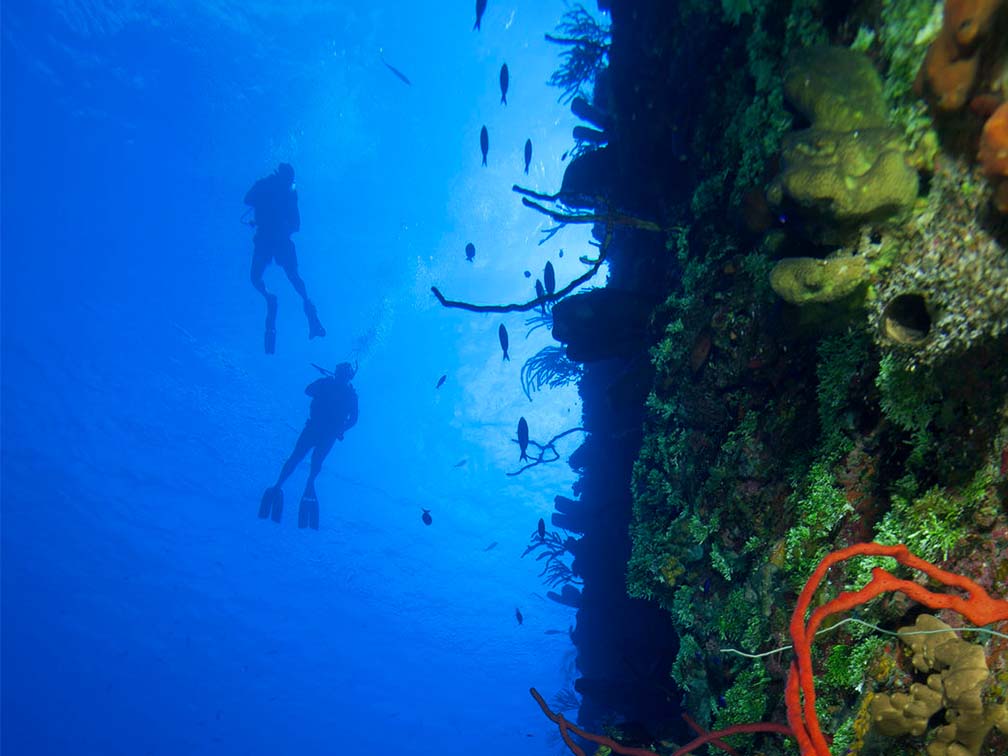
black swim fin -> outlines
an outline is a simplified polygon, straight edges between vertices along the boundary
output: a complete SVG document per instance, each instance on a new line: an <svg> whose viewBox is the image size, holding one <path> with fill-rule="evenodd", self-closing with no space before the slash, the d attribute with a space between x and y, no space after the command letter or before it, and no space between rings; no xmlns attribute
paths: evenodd
<svg viewBox="0 0 1008 756"><path fill-rule="evenodd" d="M282 489L277 486L266 488L263 494L258 514L259 518L264 519L270 516L276 524L281 522L284 501Z"/></svg>
<svg viewBox="0 0 1008 756"><path fill-rule="evenodd" d="M319 530L319 507L317 498L312 493L306 493L300 501L299 510L299 520L298 524L299 528L304 528L308 527L315 530Z"/></svg>
<svg viewBox="0 0 1008 756"><path fill-rule="evenodd" d="M267 314L265 326L265 336L264 341L266 354L275 354L276 338L277 296L273 295L267 295Z"/></svg>
<svg viewBox="0 0 1008 756"><path fill-rule="evenodd" d="M326 331L319 320L316 307L311 301L305 301L304 308L309 324L309 339L326 336Z"/></svg>

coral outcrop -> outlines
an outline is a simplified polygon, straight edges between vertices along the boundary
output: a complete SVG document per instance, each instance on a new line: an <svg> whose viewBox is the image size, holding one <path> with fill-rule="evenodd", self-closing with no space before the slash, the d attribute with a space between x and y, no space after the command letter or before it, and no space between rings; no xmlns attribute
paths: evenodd
<svg viewBox="0 0 1008 756"><path fill-rule="evenodd" d="M902 134L887 125L881 82L870 62L863 54L846 48L822 47L802 51L795 56L784 81L787 99L811 121L812 127L785 135L781 153L781 171L769 188L768 195L772 203L787 211L792 210L823 227L849 226L868 221L879 221L912 208L918 189L917 174L908 161Z"/></svg>
<svg viewBox="0 0 1008 756"><path fill-rule="evenodd" d="M920 673L927 675L926 682L914 682L907 693L877 694L870 704L872 724L876 731L888 737L898 737L903 735L922 736L927 732L932 717L944 710L945 724L935 728L931 741L927 747L927 756L978 756L989 732L994 728L1008 733L1008 703L1002 700L984 701L984 695L992 680L983 646L968 642L958 637L951 627L932 615L925 614L918 616L914 625L900 628L899 637L912 653L912 665Z"/></svg>
<svg viewBox="0 0 1008 756"><path fill-rule="evenodd" d="M868 273L864 258L845 254L825 259L803 257L786 259L778 262L771 271L770 282L773 289L782 299L796 305L833 302L849 295L867 281Z"/></svg>

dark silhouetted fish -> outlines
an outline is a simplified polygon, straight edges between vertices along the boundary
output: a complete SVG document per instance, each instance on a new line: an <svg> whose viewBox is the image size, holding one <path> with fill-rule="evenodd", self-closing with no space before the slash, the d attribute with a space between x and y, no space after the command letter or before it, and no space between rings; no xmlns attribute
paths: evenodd
<svg viewBox="0 0 1008 756"><path fill-rule="evenodd" d="M510 361L508 350L509 339L507 330L503 324L500 324L498 332L500 344L503 351L503 361Z"/></svg>
<svg viewBox="0 0 1008 756"><path fill-rule="evenodd" d="M531 277L531 273L529 270L525 270L524 272L524 276L525 278L529 278Z"/></svg>
<svg viewBox="0 0 1008 756"><path fill-rule="evenodd" d="M407 85L412 86L411 82L406 75L386 61L380 49L380 56L383 63L394 75Z"/></svg>
<svg viewBox="0 0 1008 756"><path fill-rule="evenodd" d="M432 524L432 518L429 509L423 509L422 520L424 524L428 526Z"/></svg>
<svg viewBox="0 0 1008 756"><path fill-rule="evenodd" d="M547 293L551 295L555 293L555 288L556 284L555 277L555 272L551 262L547 261L544 270L544 284Z"/></svg>
<svg viewBox="0 0 1008 756"><path fill-rule="evenodd" d="M487 160L489 141L487 128L484 124L481 129L480 136L480 145L482 156L482 165L487 167Z"/></svg>
<svg viewBox="0 0 1008 756"><path fill-rule="evenodd" d="M540 540L543 541L545 538L546 532L546 528L544 519L540 518L537 525L537 533Z"/></svg>
<svg viewBox="0 0 1008 756"><path fill-rule="evenodd" d="M523 616L519 608L515 607L515 616L517 621L519 625L523 625Z"/></svg>
<svg viewBox="0 0 1008 756"><path fill-rule="evenodd" d="M476 20L473 29L477 30L481 29L481 21L487 6L487 0L476 0Z"/></svg>
<svg viewBox="0 0 1008 756"><path fill-rule="evenodd" d="M540 309L544 314L546 305L545 301L542 301L546 295L542 282L538 278L535 283L536 298L540 300Z"/></svg>
<svg viewBox="0 0 1008 756"><path fill-rule="evenodd" d="M528 461L527 449L529 441L529 429L526 419L522 416L519 420L517 428L518 441L520 448L520 460Z"/></svg>
<svg viewBox="0 0 1008 756"><path fill-rule="evenodd" d="M531 139L527 139L524 146L524 172L526 175L529 173L529 169L532 156L532 144Z"/></svg>
<svg viewBox="0 0 1008 756"><path fill-rule="evenodd" d="M436 385L436 389L439 389L445 382L447 378L447 375L442 375L438 380Z"/></svg>
<svg viewBox="0 0 1008 756"><path fill-rule="evenodd" d="M558 256L561 258L563 258L564 254L564 250L562 249L559 250Z"/></svg>
<svg viewBox="0 0 1008 756"><path fill-rule="evenodd" d="M465 245L465 253L467 261L473 262L475 255L476 250L473 243L470 242Z"/></svg>
<svg viewBox="0 0 1008 756"><path fill-rule="evenodd" d="M501 103L505 105L507 104L506 96L509 84L509 70L507 64L505 63L501 66L499 78L501 93Z"/></svg>
<svg viewBox="0 0 1008 756"><path fill-rule="evenodd" d="M463 458L452 467L457 468L459 468L464 467L467 463L467 458Z"/></svg>
<svg viewBox="0 0 1008 756"><path fill-rule="evenodd" d="M498 544L498 542L494 541L484 548L484 551L489 551L495 548Z"/></svg>

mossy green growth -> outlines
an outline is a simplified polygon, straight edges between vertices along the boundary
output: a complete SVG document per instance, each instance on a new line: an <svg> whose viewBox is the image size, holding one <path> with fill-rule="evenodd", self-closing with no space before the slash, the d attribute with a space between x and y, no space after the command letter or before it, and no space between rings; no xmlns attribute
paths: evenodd
<svg viewBox="0 0 1008 756"><path fill-rule="evenodd" d="M802 586L814 569L830 549L833 532L845 517L851 515L854 510L837 484L828 464L818 460L811 467L801 488L801 494L795 497L795 523L785 535L786 559L785 568L796 587Z"/></svg>
<svg viewBox="0 0 1008 756"><path fill-rule="evenodd" d="M736 675L732 684L723 694L724 700L722 705L715 707L714 718L711 729L723 729L732 725L765 721L769 706L767 692L770 680L762 660L752 660ZM751 740L751 736L744 736L741 740Z"/></svg>
<svg viewBox="0 0 1008 756"><path fill-rule="evenodd" d="M913 84L928 48L940 29L942 17L942 3L931 0L888 0L882 4L880 21L876 36L881 59L884 65L883 93L890 107L889 122L903 133L915 166L922 169L930 168L939 149L926 104L912 92Z"/></svg>
<svg viewBox="0 0 1008 756"><path fill-rule="evenodd" d="M904 544L915 554L926 560L934 562L947 560L951 551L967 534L972 514L981 506L993 482L991 471L985 467L975 473L969 484L957 492L936 485L920 495L913 496L912 479L902 481L903 494L896 492L891 495L891 507L876 526L876 541L887 544Z"/></svg>
<svg viewBox="0 0 1008 756"><path fill-rule="evenodd" d="M880 402L882 411L886 418L904 430L909 431L926 430L939 410L941 401L941 392L932 379L929 371L923 369L912 370L892 353L881 356L879 370L876 380L876 385L880 392Z"/></svg>
<svg viewBox="0 0 1008 756"><path fill-rule="evenodd" d="M887 640L884 636L874 635L854 643L843 643L832 646L827 653L826 660L820 679L824 688L832 688L842 692L849 692L859 689L863 685L870 666L878 650L886 644Z"/></svg>
<svg viewBox="0 0 1008 756"><path fill-rule="evenodd" d="M823 459L834 459L849 448L848 434L853 432L850 391L856 377L869 360L870 337L864 328L852 328L842 333L825 338L819 343L817 371L818 384L817 393L820 428L820 453Z"/></svg>

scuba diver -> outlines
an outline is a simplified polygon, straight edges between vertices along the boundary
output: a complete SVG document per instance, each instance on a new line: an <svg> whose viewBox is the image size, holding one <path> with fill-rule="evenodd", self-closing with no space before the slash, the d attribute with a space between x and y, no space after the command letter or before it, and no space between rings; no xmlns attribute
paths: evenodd
<svg viewBox="0 0 1008 756"><path fill-rule="evenodd" d="M290 456L283 466L275 485L266 489L262 497L258 515L264 519L270 516L276 524L281 521L283 506L282 486L310 449L314 448L309 474L299 508L298 527L319 530L319 510L314 484L324 461L336 440L343 440L345 432L356 424L358 417L358 400L356 392L350 383L356 372L354 367L344 361L331 372L314 365L325 376L306 386L305 393L312 398L309 417Z"/></svg>
<svg viewBox="0 0 1008 756"><path fill-rule="evenodd" d="M277 297L267 291L262 274L273 260L283 269L294 288L301 297L309 325L309 339L326 336L326 331L319 320L315 306L308 297L304 282L299 275L295 247L290 235L300 229L300 219L293 167L287 163L280 163L274 173L257 181L245 195L244 203L254 209L254 220L248 224L255 227L254 250L250 273L252 285L266 298L267 312L265 331L265 352L272 355L275 351L276 333Z"/></svg>

